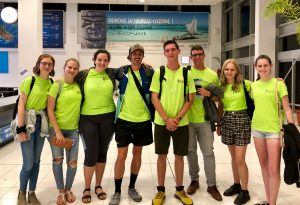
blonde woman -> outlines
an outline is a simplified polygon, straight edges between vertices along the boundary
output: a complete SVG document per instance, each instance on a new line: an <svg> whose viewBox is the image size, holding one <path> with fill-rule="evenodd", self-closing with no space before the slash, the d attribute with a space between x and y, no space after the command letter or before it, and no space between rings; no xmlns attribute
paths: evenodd
<svg viewBox="0 0 300 205"><path fill-rule="evenodd" d="M250 199L248 188L248 177L249 177L247 165L245 161L247 146L250 142L251 136L251 127L250 129L251 121L246 111L247 107L243 85L243 81L238 63L233 59L228 59L223 63L220 79L222 88L224 89L224 95L219 105L219 110L222 114L221 125L218 130L220 135L220 128L221 128L222 142L227 145L231 156L231 161L234 183L233 185L226 189L223 195L228 196L238 195L234 201L234 204L246 204ZM246 89L249 91L250 87L250 81L245 80Z"/></svg>
<svg viewBox="0 0 300 205"><path fill-rule="evenodd" d="M65 62L64 69L64 79L54 83L51 87L48 94L48 104L47 109L50 122L50 136L48 139L51 143L52 138L56 135L56 143L60 144L64 143L66 138L71 139L72 141L72 146L70 150L65 150L64 148L56 146L50 143L53 160L52 164L53 172L57 188L59 191L59 195L57 199L57 205L64 205L68 202L74 202L76 198L71 190L77 169L78 150L79 146L78 126L78 122L80 114L80 107L82 98L79 86L74 80L79 71L79 63L77 59L71 58ZM62 166L64 157L64 150L66 154L67 167L66 174L66 181L64 184L63 170Z"/></svg>

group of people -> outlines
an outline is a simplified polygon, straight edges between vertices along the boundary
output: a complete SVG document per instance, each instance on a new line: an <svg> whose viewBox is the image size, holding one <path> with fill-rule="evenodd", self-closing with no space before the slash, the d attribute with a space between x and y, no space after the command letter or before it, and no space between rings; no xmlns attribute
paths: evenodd
<svg viewBox="0 0 300 205"><path fill-rule="evenodd" d="M255 60L255 67L260 77L256 82L243 81L238 64L234 59L229 59L224 62L219 80L217 73L204 65L205 51L200 45L191 46L190 55L193 65L186 69L179 62L180 49L176 41L170 40L162 44L167 63L154 71L150 66L143 63L144 49L140 44L131 45L127 58L131 64L117 69L107 68L112 56L107 50L97 50L93 57L94 67L79 71L80 66L78 60L71 58L66 61L64 67L64 77L51 84L50 76L54 76L55 59L50 55L44 54L39 57L33 70L35 77L34 86L30 88L32 77L27 77L20 86L20 98L18 106L17 132L22 151L23 165L20 174L20 186L17 205L26 205L28 201L33 205L41 204L35 194L40 164L40 160L45 137L49 140L53 158L52 168L58 191L57 205L74 202L76 198L71 189L76 174L80 133L84 149L84 176L85 186L82 197L82 203L90 203L92 178L95 172L95 185L94 192L99 200L104 200L108 197L101 185L107 159L107 152L114 133L117 146L117 157L114 167L114 176L115 190L109 201L109 205L118 205L121 200L121 188L129 144L133 143L128 194L136 203L142 201L142 197L135 186L142 162L142 147L152 144L154 135L155 152L158 156L157 161L157 192L152 201L153 205L162 205L166 197L165 190L165 180L168 151L172 137L176 188L174 197L186 205L192 205L193 201L188 195L194 194L199 187L199 166L197 152L197 143L202 153L208 193L217 201L222 201L222 196L217 188L216 175L216 165L214 151L214 131L221 135L222 141L228 148L231 155L233 179L234 184L224 191L223 196L232 196L237 194L234 204L246 204L250 199L248 188L248 169L245 161L246 151L252 134L261 167L267 200L256 205L275 205L279 191L280 179L280 159L281 155L280 138L280 119L277 113L276 94L279 97L288 122L295 123L289 105L287 89L283 81L279 81L271 76L272 62L268 56L262 55ZM244 95L244 84L254 100L255 108L252 123L246 111L247 107ZM57 144L63 144L67 138L73 140L71 149L65 150L67 164L66 181L63 177L64 148L52 144L54 136ZM184 164L184 156L187 156L191 181L186 193L183 186ZM206 111L217 102L220 116L213 116ZM119 83L119 95L116 107L112 95L116 88L116 79ZM35 116L34 132L28 133L28 121ZM155 107L154 134L152 128L150 103ZM220 117L221 121L216 124L214 119ZM48 125L47 115L49 119L49 130Z"/></svg>

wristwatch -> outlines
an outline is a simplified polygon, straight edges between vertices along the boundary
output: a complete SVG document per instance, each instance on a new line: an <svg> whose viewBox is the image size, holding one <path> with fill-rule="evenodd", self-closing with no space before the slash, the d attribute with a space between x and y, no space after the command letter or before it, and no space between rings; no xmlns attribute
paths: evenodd
<svg viewBox="0 0 300 205"><path fill-rule="evenodd" d="M180 122L182 119L182 117L180 116L176 118L178 119L177 120Z"/></svg>

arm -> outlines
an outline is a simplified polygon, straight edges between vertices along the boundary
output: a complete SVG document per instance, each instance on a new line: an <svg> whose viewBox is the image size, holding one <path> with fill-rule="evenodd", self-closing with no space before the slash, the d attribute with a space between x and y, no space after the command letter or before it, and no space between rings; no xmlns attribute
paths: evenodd
<svg viewBox="0 0 300 205"><path fill-rule="evenodd" d="M166 129L168 129L170 131L175 131L177 129L178 125L178 120L175 118L169 118L162 105L158 97L159 94L154 92L152 92L151 96L151 100L156 110L162 118L166 125Z"/></svg>
<svg viewBox="0 0 300 205"><path fill-rule="evenodd" d="M64 143L65 140L63 134L62 134L57 122L54 111L55 109L55 105L56 101L52 96L48 96L47 106L47 110L48 116L50 121L53 126L55 133L55 134L57 138L57 143L59 144Z"/></svg>
<svg viewBox="0 0 300 205"><path fill-rule="evenodd" d="M26 107L27 98L26 94L25 94L21 92L20 95L18 106L18 122L17 124L19 128L25 126L25 121L26 111L25 107ZM27 132L21 132L18 137L19 137L20 142L28 140L28 137Z"/></svg>
<svg viewBox="0 0 300 205"><path fill-rule="evenodd" d="M179 125L179 122L178 117L183 117L188 111L192 105L194 97L194 93L189 93L188 97L189 99L190 100L186 101L185 102L179 113L177 114L176 118L178 122Z"/></svg>
<svg viewBox="0 0 300 205"><path fill-rule="evenodd" d="M292 111L290 107L288 96L286 95L287 96L283 96L282 99L282 103L283 109L285 113L286 119L287 117L287 122L290 123L296 124L295 123L295 121L294 120Z"/></svg>

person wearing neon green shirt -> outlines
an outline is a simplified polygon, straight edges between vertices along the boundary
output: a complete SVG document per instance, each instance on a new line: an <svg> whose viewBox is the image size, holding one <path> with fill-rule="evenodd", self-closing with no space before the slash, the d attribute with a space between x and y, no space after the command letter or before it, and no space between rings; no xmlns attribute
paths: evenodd
<svg viewBox="0 0 300 205"><path fill-rule="evenodd" d="M280 126L280 116L282 112L282 108L285 114L287 122L295 124L292 111L290 107L287 88L283 81L279 81L275 78L272 77L272 63L270 58L266 55L259 55L255 61L255 68L260 78L261 79L251 84L251 93L255 106L251 127L251 133L253 137L256 150L260 163L266 196L266 201L257 203L256 205L276 205L280 184L280 161L281 157ZM278 98L282 107L278 114L278 105L275 98Z"/></svg>
<svg viewBox="0 0 300 205"><path fill-rule="evenodd" d="M46 54L41 54L32 70L35 75L35 79L31 92L30 89L30 85L32 80L32 76L27 77L22 83L20 87L20 95L18 107L17 132L20 142L22 154L23 162L22 168L20 174L20 186L17 205L26 205L27 201L26 196L27 186L29 182L28 201L35 205L41 205L40 201L36 198L35 192L40 166L40 160L45 138L41 136L41 127L43 123L48 124L49 121L43 122L41 115L46 115L45 109L47 105L47 93L52 83L49 78L49 76L54 76L55 72L54 70L55 62L54 58L50 55ZM26 123L29 115L28 112L32 110L41 114L36 115L35 131L29 135L26 129Z"/></svg>
<svg viewBox="0 0 300 205"><path fill-rule="evenodd" d="M82 95L83 101L82 99L81 113L79 123L79 133L81 134L85 150L84 167L85 188L83 192L82 201L84 203L91 203L91 183L94 172L95 172L96 179L94 192L99 200L105 200L107 196L101 185L107 159L107 152L114 133L114 126L115 106L113 98L113 92L115 88L115 74L114 69L108 67L111 57L110 53L106 50L100 49L93 54L93 62L95 66L89 69L81 70L78 74L75 79L79 85Z"/></svg>
<svg viewBox="0 0 300 205"><path fill-rule="evenodd" d="M48 93L48 101L47 108L50 124L50 135L49 140L53 158L52 164L53 172L59 194L57 198L57 204L66 204L66 201L70 203L74 202L76 198L71 190L77 169L77 164L79 144L78 124L80 113L80 106L82 97L79 86L74 80L79 71L79 63L77 59L71 58L65 62L64 69L64 75L63 79L56 82L52 85ZM63 144L67 138L72 140L72 146L70 150L65 149L51 144L51 140L56 135L56 144ZM63 170L62 166L64 157L64 152L65 151L67 160L66 183L64 183Z"/></svg>
<svg viewBox="0 0 300 205"><path fill-rule="evenodd" d="M115 121L116 123L116 128L115 141L117 142L118 152L114 168L114 173L115 191L110 200L109 205L119 205L121 198L121 186L125 169L125 161L127 157L129 144L133 143L130 173L130 180L128 190L128 194L131 199L136 202L142 201L142 195L136 190L135 185L142 162L142 153L143 147L149 145L153 142L152 125L150 117L150 113L145 102L140 94L136 83L139 83L145 93L143 93L148 104L150 101L150 95L149 88L153 73L153 69L142 64L142 61L144 57L144 48L139 44L135 44L130 46L127 58L130 62L130 65L120 67L116 73L116 78L119 82L119 96L117 104Z"/></svg>
<svg viewBox="0 0 300 205"><path fill-rule="evenodd" d="M197 143L198 143L203 156L204 165L207 187L207 191L216 201L221 201L222 197L216 185L216 170L215 157L213 149L214 137L212 130L211 123L205 116L204 98L209 98L209 100L214 100L218 98L213 97L213 94L206 88L209 86L217 86L219 89L219 80L216 72L204 65L205 53L203 47L200 45L194 45L190 50L190 58L193 62L190 72L195 84L197 93L195 96L192 106L188 113L189 123L189 152L187 156L189 168L189 173L191 180L191 182L186 192L190 195L194 194L199 187L199 166L197 150Z"/></svg>
<svg viewBox="0 0 300 205"><path fill-rule="evenodd" d="M218 106L219 112L222 117L221 122L221 128L218 124L218 134L222 134L222 142L227 145L231 156L231 162L234 184L224 191L223 196L229 196L238 195L233 203L238 205L247 203L250 199L248 188L248 182L249 174L247 165L245 161L247 146L251 141L251 121L246 111L247 107L243 85L243 81L239 66L236 60L232 59L228 59L223 64L220 77L221 85L224 90L224 96ZM244 79L246 88L249 93L251 82Z"/></svg>
<svg viewBox="0 0 300 205"><path fill-rule="evenodd" d="M157 161L157 174L158 182L157 191L158 191L152 201L152 205L162 205L166 196L165 191L165 184L166 164L167 156L171 138L172 136L173 147L175 158L174 167L175 165L176 187L174 197L178 199L185 205L193 205L193 200L185 193L183 184L184 162L184 156L188 155L189 133L188 125L189 123L187 113L193 103L194 93L197 92L192 78L188 71L186 89L187 93L183 93L185 84L184 82L183 67L179 64L178 59L180 52L179 46L175 40L168 40L163 44L164 54L167 59L167 63L165 67L164 79L162 82L160 91L160 73L161 69L156 70L153 77L150 89L152 93L152 101L155 108L156 109L154 122L155 126L154 136L155 140L155 152L158 156Z"/></svg>

